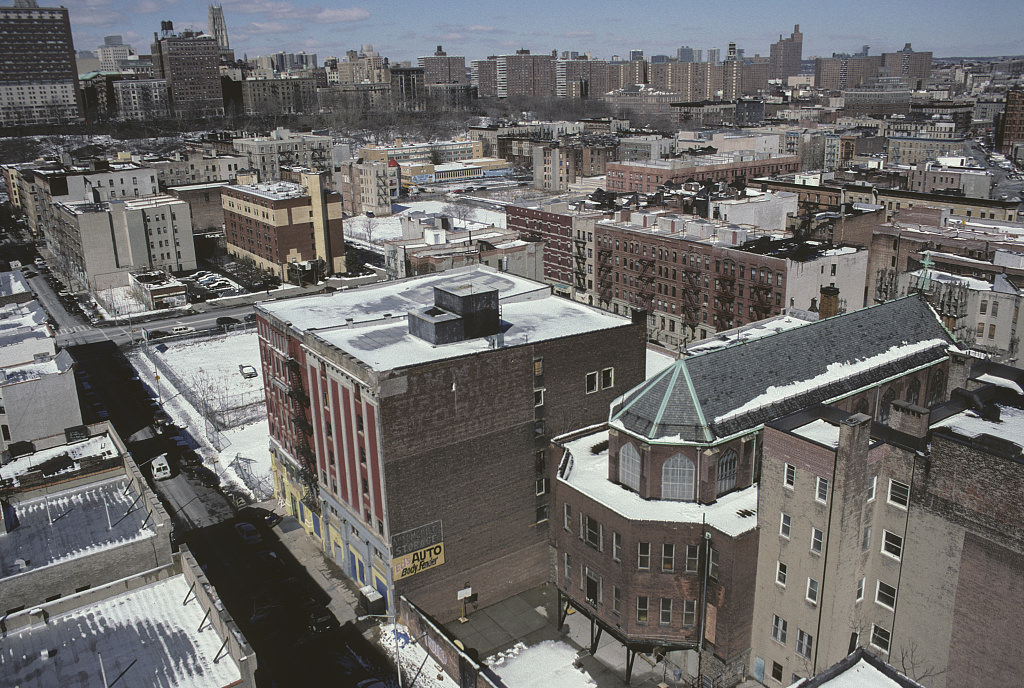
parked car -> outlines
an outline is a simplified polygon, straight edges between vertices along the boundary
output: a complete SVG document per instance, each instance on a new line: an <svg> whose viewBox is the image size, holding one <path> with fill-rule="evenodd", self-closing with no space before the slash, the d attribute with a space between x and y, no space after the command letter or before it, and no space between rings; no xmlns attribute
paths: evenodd
<svg viewBox="0 0 1024 688"><path fill-rule="evenodd" d="M309 630L315 633L322 633L339 627L338 621L332 612L326 607L322 605L317 605L312 608L309 613Z"/></svg>
<svg viewBox="0 0 1024 688"><path fill-rule="evenodd" d="M233 317L227 316L223 316L216 319L216 324L219 326L227 326L240 324L239 320Z"/></svg>
<svg viewBox="0 0 1024 688"><path fill-rule="evenodd" d="M242 522L235 525L234 528L239 537L247 544L253 545L262 542L262 537L253 525L247 522Z"/></svg>

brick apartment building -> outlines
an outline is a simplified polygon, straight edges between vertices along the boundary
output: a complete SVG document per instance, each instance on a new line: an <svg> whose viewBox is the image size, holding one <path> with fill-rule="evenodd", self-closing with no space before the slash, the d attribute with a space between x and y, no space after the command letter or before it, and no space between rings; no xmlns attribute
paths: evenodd
<svg viewBox="0 0 1024 688"><path fill-rule="evenodd" d="M329 274L345 272L345 254L340 195L324 188L325 173L302 173L302 185L289 182L259 183L224 187L220 192L224 211L226 244L230 254L253 261L260 269L272 272L282 278L287 278L288 264L319 260L324 262L317 270L324 270Z"/></svg>
<svg viewBox="0 0 1024 688"><path fill-rule="evenodd" d="M546 208L512 204L505 206L507 229L515 231L528 240L544 242L544 255L543 280L552 285L556 291L568 296L574 283L573 230L573 216L568 213L568 205L564 203L554 203Z"/></svg>
<svg viewBox="0 0 1024 688"><path fill-rule="evenodd" d="M946 381L963 378L951 372L948 349L953 343L923 299L914 297L834 317L751 341L681 359L613 402L607 429L585 431L556 438L550 451L553 480L551 537L557 553L556 579L561 601L592 619L594 647L604 632L626 647L628 673L634 652L669 653L668 661L688 674L713 679L714 685L733 686L749 672L751 633L760 634L753 592L758 560L775 559L765 537L777 537L754 483L767 478L764 425L797 409L833 402L846 416L859 411L883 424L891 419L893 400L942 401L947 393ZM799 549L806 556L822 544L807 527ZM847 375L829 374L838 367L847 369ZM802 352L799 360L788 357L793 350Z"/></svg>
<svg viewBox="0 0 1024 688"><path fill-rule="evenodd" d="M649 337L674 347L793 309L815 312L821 305L821 288L830 288L833 298L843 303L842 311L864 306L868 258L866 250L790 240L773 240L753 227L685 216L661 215L645 226L636 222L597 221L594 225L594 246L593 285L586 283L599 305L616 313L639 307L649 312Z"/></svg>
<svg viewBox="0 0 1024 688"><path fill-rule="evenodd" d="M800 158L796 156L781 156L759 155L754 159L740 159L724 162L693 160L626 162L608 162L606 172L608 190L621 193L639 192L652 194L669 182L680 184L690 181L722 181L730 183L740 179L745 180L752 177L770 176L792 173L800 169Z"/></svg>
<svg viewBox="0 0 1024 688"><path fill-rule="evenodd" d="M224 115L224 102L219 70L219 47L215 38L189 29L178 34L165 33L159 37L155 32L151 47L155 78L166 80L170 95L171 110L176 117L188 119Z"/></svg>
<svg viewBox="0 0 1024 688"><path fill-rule="evenodd" d="M829 406L798 412L765 427L760 493L761 533L751 671L765 685L788 685L797 677L810 677L860 647L903 669L929 688L963 685L1011 685L1023 669L1017 648L1017 611L1023 603L1024 541L1010 514L1020 508L1022 439L1018 430L1024 398L1012 389L1020 371L981 361L952 353L943 383L939 367L906 375L886 428L864 415ZM951 400L940 404L929 388L944 384Z"/></svg>
<svg viewBox="0 0 1024 688"><path fill-rule="evenodd" d="M443 622L457 617L463 609L456 593L472 587L474 605L486 606L549 579L547 532L549 485L545 454L551 436L602 421L613 398L644 379L644 326L552 295L548 286L478 266L342 292L259 304L257 309L276 493L356 583L377 589L391 604L401 593Z"/></svg>

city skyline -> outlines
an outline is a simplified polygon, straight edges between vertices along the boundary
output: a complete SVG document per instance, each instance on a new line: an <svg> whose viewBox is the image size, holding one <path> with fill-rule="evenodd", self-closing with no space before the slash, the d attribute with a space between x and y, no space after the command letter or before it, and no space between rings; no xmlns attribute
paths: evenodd
<svg viewBox="0 0 1024 688"><path fill-rule="evenodd" d="M680 45L703 50L718 47L723 57L732 41L750 57L759 54L767 58L770 44L788 35L798 23L804 36L803 57L829 57L834 52L856 52L868 44L873 55L899 50L909 41L917 51L932 51L936 57L1014 55L1024 53L1013 22L992 22L992 17L1013 16L1018 8L1008 0L991 0L973 4L974 12L965 15L962 4L946 0L931 2L884 3L877 0L833 6L827 14L792 1L763 4L707 6L685 5L657 0L646 4L650 12L622 15L622 4L571 1L554 6L530 0L505 8L463 1L418 3L398 13L367 5L325 7L314 0L222 0L231 46L237 57L263 55L279 51L316 53L319 60L370 44L382 55L396 62L432 54L439 43L449 55L462 55L469 61L524 48L534 53L573 51L604 59L617 55L627 58L631 49L643 50L645 57L660 54L673 56ZM146 54L162 20L172 20L176 31L191 29L207 32L208 2L193 0L140 0L127 15L117 0L67 0L76 51L95 50L107 35L120 35L140 53Z"/></svg>

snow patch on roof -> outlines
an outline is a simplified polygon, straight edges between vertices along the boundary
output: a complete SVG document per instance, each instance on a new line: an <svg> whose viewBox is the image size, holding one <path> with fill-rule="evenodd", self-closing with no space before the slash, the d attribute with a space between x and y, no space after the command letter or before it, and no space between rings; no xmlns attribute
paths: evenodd
<svg viewBox="0 0 1024 688"><path fill-rule="evenodd" d="M619 485L608 481L608 468L607 429L564 443L565 448L571 455L570 465L560 480L579 492L630 520L640 520L685 523L705 523L726 535L737 536L756 527L757 485L725 495L712 505L666 500L647 500ZM592 448L602 443L604 447L598 454L593 453Z"/></svg>
<svg viewBox="0 0 1024 688"><path fill-rule="evenodd" d="M823 419L818 419L792 430L793 434L798 435L812 441L834 448L838 447L840 430L839 426L833 424Z"/></svg>
<svg viewBox="0 0 1024 688"><path fill-rule="evenodd" d="M562 688L584 688L597 685L595 681L581 669L575 668L574 663L578 655L577 650L563 641L548 640L529 647L520 642L508 650L496 654L488 658L485 662L501 679L503 683L511 688L546 688L550 686L558 686Z"/></svg>
<svg viewBox="0 0 1024 688"><path fill-rule="evenodd" d="M884 353L861 360L832 363L828 365L825 372L808 379L799 380L783 386L769 386L765 392L714 420L719 423L731 418L810 391L879 367L887 363L901 359L937 346L948 346L948 342L937 338L919 342L907 343L891 347Z"/></svg>

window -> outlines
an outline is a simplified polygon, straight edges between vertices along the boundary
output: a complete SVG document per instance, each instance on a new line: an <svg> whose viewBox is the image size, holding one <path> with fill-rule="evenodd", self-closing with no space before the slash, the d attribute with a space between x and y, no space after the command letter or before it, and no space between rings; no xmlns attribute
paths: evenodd
<svg viewBox="0 0 1024 688"><path fill-rule="evenodd" d="M639 491L640 483L640 469L641 460L639 452L631 443L627 443L620 449L619 456L619 482L625 486L635 491Z"/></svg>
<svg viewBox="0 0 1024 688"><path fill-rule="evenodd" d="M982 315L986 314L987 310L987 301L981 301L980 304L980 314Z"/></svg>
<svg viewBox="0 0 1024 688"><path fill-rule="evenodd" d="M898 481L889 479L889 488L888 499L889 503L904 508L909 506L909 486Z"/></svg>
<svg viewBox="0 0 1024 688"><path fill-rule="evenodd" d="M815 553L821 553L823 541L823 532L816 528L812 528L811 551Z"/></svg>
<svg viewBox="0 0 1024 688"><path fill-rule="evenodd" d="M535 484L536 496L542 496L548 493L548 478L537 478Z"/></svg>
<svg viewBox="0 0 1024 688"><path fill-rule="evenodd" d="M696 622L696 600L684 600L683 616L682 622L684 626L693 626Z"/></svg>
<svg viewBox="0 0 1024 688"><path fill-rule="evenodd" d="M991 314L994 318L998 316L998 301L994 300L992 300Z"/></svg>
<svg viewBox="0 0 1024 688"><path fill-rule="evenodd" d="M708 574L709 578L713 580L718 580L719 570L719 552L712 547L710 550L710 558Z"/></svg>
<svg viewBox="0 0 1024 688"><path fill-rule="evenodd" d="M590 516L585 516L585 539L587 544L603 552L603 526Z"/></svg>
<svg viewBox="0 0 1024 688"><path fill-rule="evenodd" d="M613 585L612 588L612 612L617 615L620 614L621 595L620 591L618 587Z"/></svg>
<svg viewBox="0 0 1024 688"><path fill-rule="evenodd" d="M563 526L566 531L571 531L572 527L571 522L571 506L568 502L563 505Z"/></svg>
<svg viewBox="0 0 1024 688"><path fill-rule="evenodd" d="M773 615L771 633L771 637L785 646L787 634L787 622L777 615Z"/></svg>
<svg viewBox="0 0 1024 688"><path fill-rule="evenodd" d="M698 567L699 547L698 545L686 545L686 558L685 571L689 573L696 572Z"/></svg>
<svg viewBox="0 0 1024 688"><path fill-rule="evenodd" d="M777 662L772 661L771 675L772 679L781 682L783 679L783 669L782 665Z"/></svg>
<svg viewBox="0 0 1024 688"><path fill-rule="evenodd" d="M564 567L564 572L563 576L566 587L571 583L572 577L572 572L571 557L569 553L563 553Z"/></svg>
<svg viewBox="0 0 1024 688"><path fill-rule="evenodd" d="M534 398L535 407L539 407L544 405L544 389L535 389L534 392L535 397Z"/></svg>
<svg viewBox="0 0 1024 688"><path fill-rule="evenodd" d="M869 482L869 485L867 493L867 501L870 502L875 499L877 480L877 476L872 476Z"/></svg>
<svg viewBox="0 0 1024 688"><path fill-rule="evenodd" d="M548 508L546 504L537 507L536 512L536 523L540 523L544 522L548 520Z"/></svg>
<svg viewBox="0 0 1024 688"><path fill-rule="evenodd" d="M799 629L796 647L797 653L803 657L808 659L810 658L813 645L813 636Z"/></svg>
<svg viewBox="0 0 1024 688"><path fill-rule="evenodd" d="M867 551L870 549L870 545L872 534L872 526L866 526L863 531L862 540L862 551Z"/></svg>
<svg viewBox="0 0 1024 688"><path fill-rule="evenodd" d="M777 567L776 582L785 588L786 582L788 569L787 565L779 561L777 563Z"/></svg>
<svg viewBox="0 0 1024 688"><path fill-rule="evenodd" d="M594 393L598 391L598 374L595 370L594 372L587 373L586 378L586 394Z"/></svg>
<svg viewBox="0 0 1024 688"><path fill-rule="evenodd" d="M543 375L543 358L535 358L534 361L534 375L539 376Z"/></svg>
<svg viewBox="0 0 1024 688"><path fill-rule="evenodd" d="M670 625L672 622L672 608L673 604L671 598L661 598L660 611L660 624L665 625Z"/></svg>
<svg viewBox="0 0 1024 688"><path fill-rule="evenodd" d="M588 567L585 568L585 598L588 603L596 605L601 601L601 592L602 582L599 575Z"/></svg>
<svg viewBox="0 0 1024 688"><path fill-rule="evenodd" d="M872 632L870 641L871 645L884 652L889 652L891 635L888 630L880 626L872 625Z"/></svg>
<svg viewBox="0 0 1024 688"><path fill-rule="evenodd" d="M617 532L613 531L613 553L612 551L613 560L617 562L621 560L621 549L622 545L621 540L621 535Z"/></svg>
<svg viewBox="0 0 1024 688"><path fill-rule="evenodd" d="M795 486L795 466L787 463L784 470L784 485L791 488Z"/></svg>
<svg viewBox="0 0 1024 688"><path fill-rule="evenodd" d="M883 530L883 535L882 552L891 556L898 560L902 557L903 538L889 531Z"/></svg>
<svg viewBox="0 0 1024 688"><path fill-rule="evenodd" d="M816 492L816 501L823 503L827 503L828 493L828 480L821 477L817 477Z"/></svg>
<svg viewBox="0 0 1024 688"><path fill-rule="evenodd" d="M791 516L785 513L781 513L780 531L780 535L788 539L791 533Z"/></svg>
<svg viewBox="0 0 1024 688"><path fill-rule="evenodd" d="M695 480L695 470L693 462L687 457L681 454L675 454L666 461L662 470L662 499L689 501L693 499Z"/></svg>
<svg viewBox="0 0 1024 688"><path fill-rule="evenodd" d="M637 598L636 609L636 620L638 624L648 624L648 598L645 596L640 596Z"/></svg>
<svg viewBox="0 0 1024 688"><path fill-rule="evenodd" d="M819 585L818 581L812 578L807 578L806 599L813 604L817 604L818 599Z"/></svg>
<svg viewBox="0 0 1024 688"><path fill-rule="evenodd" d="M721 495L735 488L738 454L732 449L728 449L718 461L717 470L717 494Z"/></svg>
<svg viewBox="0 0 1024 688"><path fill-rule="evenodd" d="M859 579L857 586L857 590L856 601L862 601L864 594L865 582L865 578L863 577Z"/></svg>
<svg viewBox="0 0 1024 688"><path fill-rule="evenodd" d="M637 568L640 570L648 570L650 567L650 542L638 542L638 551Z"/></svg>
<svg viewBox="0 0 1024 688"><path fill-rule="evenodd" d="M996 330L996 325L994 324L990 324L989 327L988 334L988 338L992 340L995 336Z"/></svg>
<svg viewBox="0 0 1024 688"><path fill-rule="evenodd" d="M662 550L662 559L661 568L662 572L670 572L674 570L674 544L664 543Z"/></svg>
<svg viewBox="0 0 1024 688"><path fill-rule="evenodd" d="M896 588L885 583L879 579L877 585L875 602L891 610L895 608L896 594Z"/></svg>
<svg viewBox="0 0 1024 688"><path fill-rule="evenodd" d="M601 389L606 389L614 387L614 369L610 367L602 370L601 373Z"/></svg>

